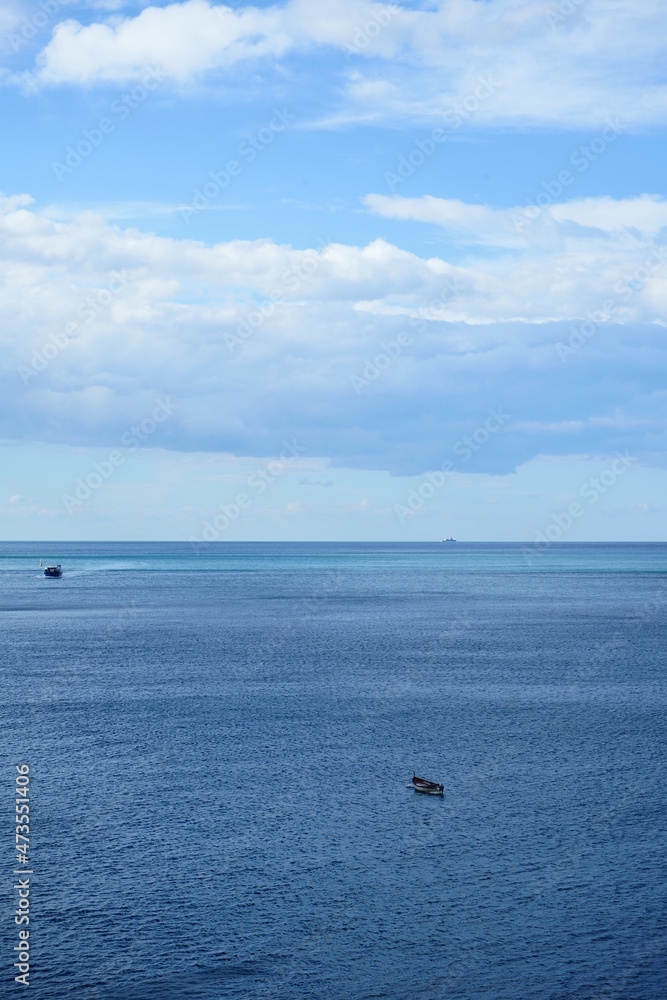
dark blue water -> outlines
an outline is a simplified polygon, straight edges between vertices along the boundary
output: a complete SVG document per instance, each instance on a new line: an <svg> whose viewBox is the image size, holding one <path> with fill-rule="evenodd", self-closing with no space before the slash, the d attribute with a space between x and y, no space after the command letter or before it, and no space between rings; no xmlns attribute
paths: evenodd
<svg viewBox="0 0 667 1000"><path fill-rule="evenodd" d="M14 765L31 766L31 996L106 1000L200 998L664 998L667 994L667 914L666 749L667 546L557 546L544 553L514 545L218 545L196 554L186 545L93 544L1 545L0 554L3 917L0 928L0 996L20 995L13 981ZM414 770L445 783L444 800L417 795L407 786ZM44 580L38 558L63 562L62 580Z"/></svg>

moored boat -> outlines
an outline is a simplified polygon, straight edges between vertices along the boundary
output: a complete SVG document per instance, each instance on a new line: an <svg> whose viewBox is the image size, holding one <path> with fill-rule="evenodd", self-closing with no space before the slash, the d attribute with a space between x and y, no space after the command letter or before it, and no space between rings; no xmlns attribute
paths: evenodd
<svg viewBox="0 0 667 1000"><path fill-rule="evenodd" d="M44 576L52 578L58 578L62 576L62 569L60 564L53 566L47 566L44 570Z"/></svg>
<svg viewBox="0 0 667 1000"><path fill-rule="evenodd" d="M412 784L415 790L415 791L427 794L438 795L444 795L444 787L442 784L417 777L413 772Z"/></svg>

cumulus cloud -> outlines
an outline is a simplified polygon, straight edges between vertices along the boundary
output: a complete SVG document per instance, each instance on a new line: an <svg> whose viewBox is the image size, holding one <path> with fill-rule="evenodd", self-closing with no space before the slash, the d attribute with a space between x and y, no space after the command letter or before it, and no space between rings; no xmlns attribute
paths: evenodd
<svg viewBox="0 0 667 1000"><path fill-rule="evenodd" d="M100 23L84 26L72 19L59 24L43 55L40 76L44 82L88 82L129 80L143 75L148 67L156 66L178 79L185 79L215 66L230 66L243 59L262 56L279 57L290 45L290 40L282 33L275 12L250 9L237 12L230 8L210 6L205 0L187 0L182 4L147 8L134 18L126 18L115 24Z"/></svg>
<svg viewBox="0 0 667 1000"><path fill-rule="evenodd" d="M372 22L382 27L387 17L387 6L365 0L323 1L315 7L304 0L292 0L283 7L235 7L211 4L206 0L187 0L162 7L148 7L135 16L87 25L71 20L60 23L40 58L39 78L46 83L88 83L100 81L127 81L141 76L148 67L156 66L176 79L183 81L211 70L231 67L240 62L268 57L275 59L296 48L321 44L343 47L352 43L359 26ZM382 42L373 43L373 50L393 55L397 46L388 43L386 34Z"/></svg>
<svg viewBox="0 0 667 1000"><path fill-rule="evenodd" d="M77 444L116 444L124 431L151 412L159 393L179 402L174 414L149 446L264 456L297 438L310 455L329 456L335 464L407 473L437 467L464 436L483 424L489 409L501 407L511 416L489 446L469 454L464 470L508 471L538 453L607 452L626 448L654 459L664 452L665 308L667 304L667 254L626 235L651 229L646 197L625 202L589 199L560 206L554 225L577 224L553 249L523 247L472 256L457 266L441 257L422 258L380 239L360 247L343 243L299 249L265 240L204 244L110 225L101 215L87 213L66 222L37 211L25 195L0 199L0 308L3 316L0 418L9 438ZM490 208L458 205L442 211L469 240L481 227L502 229ZM660 218L662 201L647 199Z"/></svg>
<svg viewBox="0 0 667 1000"><path fill-rule="evenodd" d="M338 111L338 121L406 118L442 121L448 114L467 120L466 101L474 96L482 78L491 82L492 98L479 102L473 115L476 124L530 123L583 126L600 123L612 112L633 124L664 122L667 111L667 89L661 69L666 10L661 0L617 0L611 11L607 0L568 5L554 0L440 0L429 11L363 0L295 0L263 8L214 4L206 0L188 1L147 7L135 16L116 15L85 25L73 19L61 21L38 58L33 77L46 85L132 81L153 67L183 83L259 61L280 59L324 46L341 52L348 75L346 108Z"/></svg>

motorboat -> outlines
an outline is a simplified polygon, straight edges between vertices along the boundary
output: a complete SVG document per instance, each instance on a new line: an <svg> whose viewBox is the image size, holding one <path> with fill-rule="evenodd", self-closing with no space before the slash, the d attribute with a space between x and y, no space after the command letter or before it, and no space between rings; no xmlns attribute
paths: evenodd
<svg viewBox="0 0 667 1000"><path fill-rule="evenodd" d="M44 570L44 576L51 578L60 578L62 575L62 569L60 564L53 566L47 566Z"/></svg>
<svg viewBox="0 0 667 1000"><path fill-rule="evenodd" d="M421 778L417 777L413 772L412 784L415 790L415 791L427 794L438 795L444 795L444 787L442 784Z"/></svg>

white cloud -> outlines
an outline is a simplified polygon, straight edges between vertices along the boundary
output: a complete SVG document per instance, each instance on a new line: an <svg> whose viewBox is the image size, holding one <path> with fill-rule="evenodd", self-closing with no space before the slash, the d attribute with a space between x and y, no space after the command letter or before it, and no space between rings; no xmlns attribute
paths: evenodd
<svg viewBox="0 0 667 1000"><path fill-rule="evenodd" d="M527 248L537 244L550 247L552 255L558 249L593 247L640 249L667 228L667 200L661 196L645 194L639 197L618 200L607 196L553 203L532 201L528 204L501 209L431 196L412 198L371 194L364 199L367 207L373 212L386 218L423 222L446 230L462 242L499 248ZM544 237L544 229L548 230L548 241Z"/></svg>
<svg viewBox="0 0 667 1000"><path fill-rule="evenodd" d="M339 112L340 120L415 119L440 121L449 114L480 124L549 124L587 127L613 113L633 124L664 122L667 114L667 89L661 69L667 13L661 0L617 0L611 9L607 0L590 0L559 20L556 0L441 0L429 11L363 0L290 0L282 6L234 8L201 0L189 0L160 7L147 7L136 16L114 17L85 26L73 19L59 23L37 61L36 78L43 84L91 84L108 81L123 82L139 78L152 66L181 82L197 79L206 73L240 67L243 62L287 57L291 53L326 46L339 50L350 62L346 110ZM463 113L473 99L481 77L495 81L491 99L478 102L473 115Z"/></svg>
<svg viewBox="0 0 667 1000"><path fill-rule="evenodd" d="M607 233L616 233L624 230L636 232L642 240L654 236L667 226L667 200L662 196L646 194L640 197L618 200L608 197L586 198L564 203L555 204L548 209L552 217L559 222L574 222L583 227L589 227Z"/></svg>
<svg viewBox="0 0 667 1000"><path fill-rule="evenodd" d="M177 79L184 79L218 65L229 66L243 59L262 56L279 56L290 46L290 40L281 32L279 22L273 13L250 9L238 12L222 7L214 8L203 0L188 0L182 4L175 4L162 8L148 7L135 18L128 18L115 25L95 24L85 27L74 21L64 22L58 26L45 53L41 78L46 82L94 82L100 80L130 80L141 76L155 65Z"/></svg>
<svg viewBox="0 0 667 1000"><path fill-rule="evenodd" d="M212 246L116 227L91 212L65 222L36 211L26 196L0 199L1 418L7 437L75 444L117 442L123 431L149 413L159 392L179 401L178 412L149 446L271 455L283 438L304 438L309 454L329 456L335 464L413 472L438 465L448 440L455 441L492 406L505 405L516 423L478 461L493 471L511 468L548 446L552 452L627 447L659 453L664 449L664 326L659 326L667 300L666 266L656 258L646 267L648 248L625 234L652 225L645 198L624 202L586 200L561 206L563 218L579 225L551 248L505 248L499 256L479 255L457 267L439 256L425 259L379 239L361 247L343 243L299 250L267 240L226 242ZM502 228L492 209L455 203L442 208L442 218L453 221L465 238ZM584 323L589 331L567 367L554 347ZM394 359L357 394L351 377L363 375L382 351ZM608 229L591 240L589 223L607 219ZM654 200L653 209L660 219L665 205Z"/></svg>
<svg viewBox="0 0 667 1000"><path fill-rule="evenodd" d="M168 314L179 323L185 308L190 322L194 316L219 318L277 294L287 310L321 304L341 310L369 311L368 303L375 303L378 314L399 316L429 305L447 283L458 288L446 297L461 314L453 318L471 323L504 322L511 319L538 323L581 316L614 290L620 280L629 282L651 252L651 242L667 224L667 201L649 194L635 199L587 198L544 207L539 218L527 219L522 208L501 209L430 197L413 199L372 195L366 199L369 208L389 218L412 219L443 227L465 244L499 248L501 255L472 258L458 267L439 257L421 258L379 238L364 247L338 243L300 250L266 240L225 242L212 246L109 225L101 214L83 213L70 220L35 211L27 194L0 198L0 230L5 273L12 276L2 287L7 314L44 311L43 323L74 310L91 290L105 288L113 271L129 272L132 281L111 302L110 311L122 313L122 321ZM664 286L658 242L652 274L639 276L639 287L625 305L622 320L653 321L651 296ZM540 225L551 226L556 236L548 246L532 243L531 230ZM191 285L207 289L204 297L189 294Z"/></svg>
<svg viewBox="0 0 667 1000"><path fill-rule="evenodd" d="M316 8L302 0L293 0L284 7L255 8L251 6L234 8L201 0L187 0L162 7L148 7L135 17L84 26L72 19L59 24L40 59L39 78L46 83L88 83L100 81L126 81L141 77L148 68L156 67L178 80L186 80L210 70L229 67L249 59L276 58L301 45L332 44L340 47L351 43L358 25L369 23L385 9L383 5L366 2L322 3Z"/></svg>
<svg viewBox="0 0 667 1000"><path fill-rule="evenodd" d="M522 247L526 242L513 224L513 211L509 209L494 209L488 206L467 204L455 199L446 199L429 196L412 198L371 194L364 199L366 206L373 212L384 217L406 221L418 221L443 228L457 235L464 241L500 247Z"/></svg>

